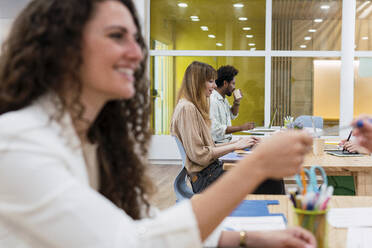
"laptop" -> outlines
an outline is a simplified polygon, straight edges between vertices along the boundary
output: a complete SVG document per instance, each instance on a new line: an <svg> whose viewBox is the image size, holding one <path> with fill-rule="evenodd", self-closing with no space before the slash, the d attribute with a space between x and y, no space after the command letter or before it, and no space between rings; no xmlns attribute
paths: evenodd
<svg viewBox="0 0 372 248"><path fill-rule="evenodd" d="M258 132L276 132L277 130L272 128L272 126L276 117L277 112L277 108L276 108L272 119L271 120L269 125L268 128L262 127L257 127L250 131L253 133Z"/></svg>

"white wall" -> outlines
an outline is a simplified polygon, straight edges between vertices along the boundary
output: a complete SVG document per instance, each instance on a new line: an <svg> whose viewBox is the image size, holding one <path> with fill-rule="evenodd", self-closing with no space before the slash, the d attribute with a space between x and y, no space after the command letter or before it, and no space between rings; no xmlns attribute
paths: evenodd
<svg viewBox="0 0 372 248"><path fill-rule="evenodd" d="M152 138L149 154L149 159L152 164L177 164L177 165L181 164L181 157L178 150L176 143L173 137L169 135L153 135Z"/></svg>
<svg viewBox="0 0 372 248"><path fill-rule="evenodd" d="M3 43L8 34L13 20L9 18L3 18L1 19L0 20L0 46Z"/></svg>

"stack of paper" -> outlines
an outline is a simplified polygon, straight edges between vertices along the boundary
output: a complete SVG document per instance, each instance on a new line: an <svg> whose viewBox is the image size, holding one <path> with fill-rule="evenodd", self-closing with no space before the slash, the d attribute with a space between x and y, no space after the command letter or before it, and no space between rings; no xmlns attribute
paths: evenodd
<svg viewBox="0 0 372 248"><path fill-rule="evenodd" d="M372 228L360 227L354 227L348 229L347 242L347 248L370 248L372 243Z"/></svg>
<svg viewBox="0 0 372 248"><path fill-rule="evenodd" d="M221 224L222 228L226 230L237 231L243 230L247 231L264 230L282 230L286 228L286 225L284 220L282 216L262 216L258 217L229 217L225 218L223 222Z"/></svg>
<svg viewBox="0 0 372 248"><path fill-rule="evenodd" d="M357 227L372 227L372 208L331 208L327 216L328 221L332 226L340 228Z"/></svg>
<svg viewBox="0 0 372 248"><path fill-rule="evenodd" d="M332 226L340 228L348 228L347 243L347 248L370 248L372 243L372 208L332 208L329 212L327 216L328 221Z"/></svg>

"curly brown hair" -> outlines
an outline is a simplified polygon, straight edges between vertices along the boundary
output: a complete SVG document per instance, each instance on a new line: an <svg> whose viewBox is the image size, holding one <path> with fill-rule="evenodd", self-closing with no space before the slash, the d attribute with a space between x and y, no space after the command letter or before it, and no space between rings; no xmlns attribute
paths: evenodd
<svg viewBox="0 0 372 248"><path fill-rule="evenodd" d="M80 67L83 61L82 54L82 34L86 24L94 14L98 3L110 0L32 0L16 19L9 36L3 45L0 60L0 114L19 109L29 105L36 99L50 91L54 91L60 96L62 104L57 119L68 109L74 109L71 117L75 120L82 120L84 108L80 100L82 85L80 77ZM149 84L145 74L148 50L143 39L139 22L133 2L129 0L115 0L125 5L131 13L138 31L137 43L141 46L144 58L135 74L136 82L135 86L136 92L135 96L128 100L116 100L106 103L86 134L90 142L98 144L97 149L97 156L100 168L100 192L134 219L140 219L143 204L149 209L147 197L152 185L145 174L145 168L149 142L151 135L149 128L149 113L150 109L148 93ZM73 102L68 104L63 97L63 92L66 87L74 93Z"/></svg>

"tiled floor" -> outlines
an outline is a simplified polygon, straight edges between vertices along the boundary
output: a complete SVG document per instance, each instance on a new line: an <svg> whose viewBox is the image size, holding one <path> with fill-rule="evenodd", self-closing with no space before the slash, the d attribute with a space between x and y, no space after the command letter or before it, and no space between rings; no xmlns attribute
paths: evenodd
<svg viewBox="0 0 372 248"><path fill-rule="evenodd" d="M156 192L152 196L150 199L150 203L160 209L164 209L174 205L176 201L176 197L174 193L173 187L173 183L176 177L181 169L181 165L149 165L148 173L154 184L156 188ZM285 178L285 184L286 190L296 187L296 185L293 177Z"/></svg>

